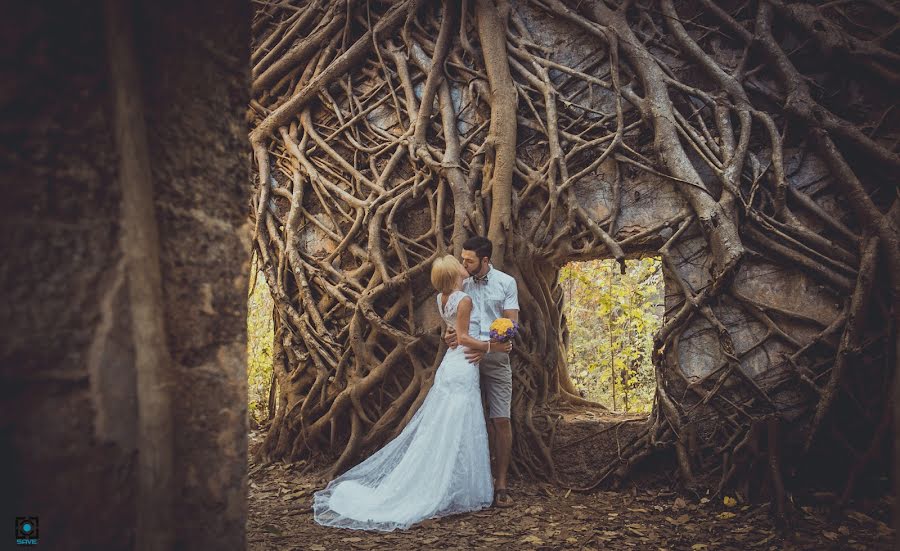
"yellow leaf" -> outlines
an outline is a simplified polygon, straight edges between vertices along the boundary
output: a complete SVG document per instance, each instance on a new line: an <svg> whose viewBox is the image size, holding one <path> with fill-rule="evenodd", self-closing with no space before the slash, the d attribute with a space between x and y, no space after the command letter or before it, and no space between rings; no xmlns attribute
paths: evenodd
<svg viewBox="0 0 900 551"><path fill-rule="evenodd" d="M533 535L530 535L525 537L520 540L523 543L530 543L536 545L541 545L544 543L543 540L538 537Z"/></svg>
<svg viewBox="0 0 900 551"><path fill-rule="evenodd" d="M729 512L726 511L719 514L718 517L725 520L733 518L736 516L735 513Z"/></svg>
<svg viewBox="0 0 900 551"><path fill-rule="evenodd" d="M724 505L727 507L732 507L736 505L737 503L736 499L730 496L725 496L723 500Z"/></svg>

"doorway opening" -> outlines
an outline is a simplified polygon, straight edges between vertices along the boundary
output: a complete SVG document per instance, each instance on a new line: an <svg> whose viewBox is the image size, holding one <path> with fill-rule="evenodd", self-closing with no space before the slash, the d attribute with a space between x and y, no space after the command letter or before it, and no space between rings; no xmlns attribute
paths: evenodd
<svg viewBox="0 0 900 551"><path fill-rule="evenodd" d="M563 314L566 320L567 363L571 377L584 398L600 403L613 412L632 413L649 413L652 409L655 384L655 374L652 363L653 336L661 326L664 314L664 286L661 258L645 257L637 260L629 260L624 275L615 260L608 259L569 263L562 268L560 278L565 300Z"/></svg>

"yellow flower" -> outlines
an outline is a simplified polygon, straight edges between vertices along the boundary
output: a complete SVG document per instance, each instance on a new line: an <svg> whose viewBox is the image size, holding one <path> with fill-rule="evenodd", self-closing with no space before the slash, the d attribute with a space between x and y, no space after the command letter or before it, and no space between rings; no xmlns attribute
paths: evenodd
<svg viewBox="0 0 900 551"><path fill-rule="evenodd" d="M513 323L510 319L506 318L498 318L490 325L490 329L497 331L498 334L502 334L504 333L513 327Z"/></svg>

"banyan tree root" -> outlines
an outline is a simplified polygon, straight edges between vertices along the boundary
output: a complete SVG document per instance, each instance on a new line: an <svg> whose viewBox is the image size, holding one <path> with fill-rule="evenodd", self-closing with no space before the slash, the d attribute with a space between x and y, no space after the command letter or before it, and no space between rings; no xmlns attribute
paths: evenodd
<svg viewBox="0 0 900 551"><path fill-rule="evenodd" d="M274 414L259 460L324 458L338 474L399 433L425 398L444 349L435 322L428 322L430 262L441 254L457 254L470 234L487 235L495 244L494 264L518 280L523 328L514 350L514 472L561 483L551 445L561 408L600 407L582 398L568 375L566 319L558 270L573 259L610 258L660 254L668 287L665 321L655 338L656 400L644 427L610 457L598 457L594 479L570 483L582 490L625 478L649 455L669 450L683 484L743 488L755 473L765 479L779 514L787 515L786 477L810 456L839 440L855 464L849 467L847 489L882 452L891 380L900 284L897 128L896 11L883 3L744 2L492 0L378 2L357 0L257 1L252 59L251 140L257 179L252 204L254 250L275 301ZM760 299L752 284L751 266L762 263L801 274L843 303L843 312L828 322ZM628 185L645 177L676 191L684 210L636 233L620 226ZM716 336L718 363L700 376L688 376L680 350L701 326ZM555 47L542 22L591 46L584 60ZM583 189L609 190L607 215L599 216L583 204ZM830 63L852 60L856 69L829 80L817 80L823 55ZM727 315L737 310L762 329L750 344ZM781 352L762 373L748 370L750 358L776 344ZM799 185L809 160L825 166L827 174L811 185ZM699 285L688 273L696 257L709 274ZM850 407L853 422L832 413ZM869 90L866 100L846 101Z"/></svg>

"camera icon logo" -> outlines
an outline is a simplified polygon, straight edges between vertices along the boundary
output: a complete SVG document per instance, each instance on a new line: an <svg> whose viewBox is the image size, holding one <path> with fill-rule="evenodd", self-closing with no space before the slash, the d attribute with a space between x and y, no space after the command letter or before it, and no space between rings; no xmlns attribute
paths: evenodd
<svg viewBox="0 0 900 551"><path fill-rule="evenodd" d="M38 517L34 516L28 516L24 517L16 517L16 541L17 545L35 545L38 543L39 533L39 528Z"/></svg>

